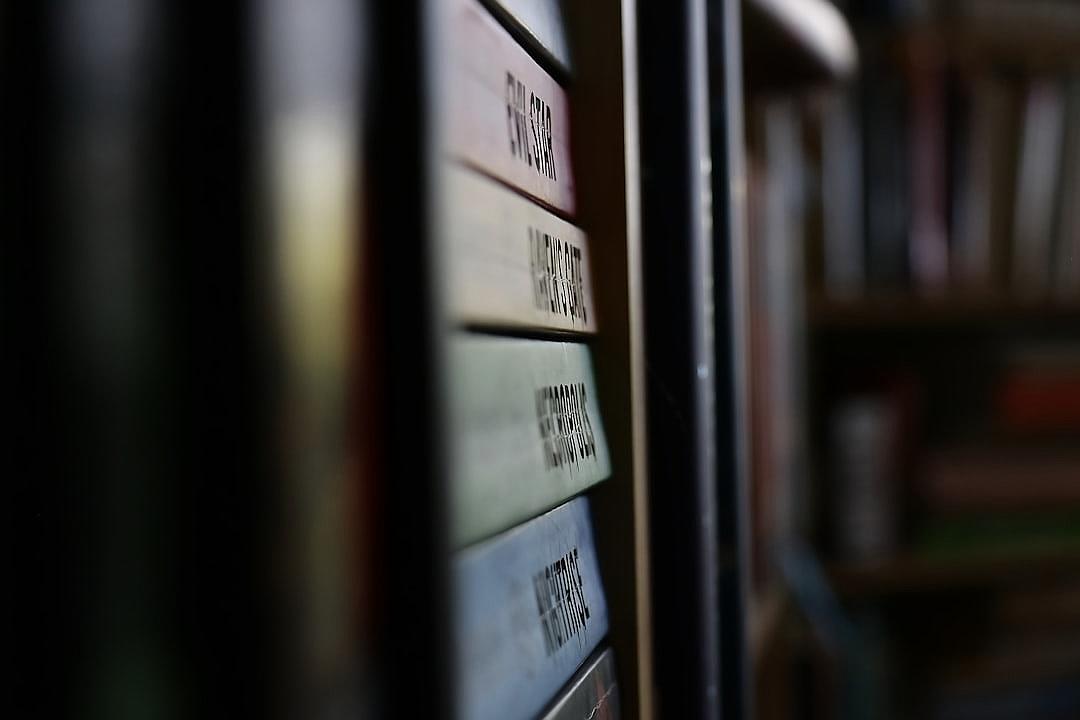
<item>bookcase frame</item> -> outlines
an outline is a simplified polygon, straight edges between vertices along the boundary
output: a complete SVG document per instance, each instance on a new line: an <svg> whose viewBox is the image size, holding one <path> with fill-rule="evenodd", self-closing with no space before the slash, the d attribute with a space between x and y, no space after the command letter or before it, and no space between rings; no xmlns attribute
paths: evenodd
<svg viewBox="0 0 1080 720"><path fill-rule="evenodd" d="M596 541L608 600L611 641L619 674L621 707L626 718L654 716L647 479L644 402L645 385L641 247L637 64L636 2L606 0L586 3L567 3L564 7L574 61L574 76L570 84L572 143L579 211L577 221L589 236L594 270L593 281L600 331L592 343L600 401L611 454L613 476L591 491Z"/></svg>

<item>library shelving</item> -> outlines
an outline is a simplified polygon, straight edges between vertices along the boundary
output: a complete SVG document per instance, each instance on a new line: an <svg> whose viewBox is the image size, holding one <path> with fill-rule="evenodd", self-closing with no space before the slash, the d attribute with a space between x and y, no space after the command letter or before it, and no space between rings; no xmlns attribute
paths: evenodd
<svg viewBox="0 0 1080 720"><path fill-rule="evenodd" d="M775 700L780 695L842 717L960 716L1017 707L1032 715L1055 702L1075 713L1075 700L1056 680L1075 682L1080 664L1054 643L1075 639L1080 623L1066 608L1078 585L1076 504L1070 493L1079 457L1080 320L1074 274L1077 122L1075 60L1076 6L1067 2L975 2L837 2L854 29L860 65L857 74L821 73L804 83L747 74L750 246L762 248L751 274L760 325L750 354L766 381L751 389L761 409L751 427L776 441L753 446L766 471L753 474L756 585L755 653L760 655L755 697L771 717L792 711ZM785 622L771 620L782 592L790 593Z"/></svg>

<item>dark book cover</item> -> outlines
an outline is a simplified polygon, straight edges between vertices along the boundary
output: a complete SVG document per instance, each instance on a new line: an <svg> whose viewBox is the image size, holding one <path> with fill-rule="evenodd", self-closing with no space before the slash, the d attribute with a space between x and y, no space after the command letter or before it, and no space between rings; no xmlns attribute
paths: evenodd
<svg viewBox="0 0 1080 720"><path fill-rule="evenodd" d="M908 244L911 213L910 188L909 137L906 124L907 106L904 79L900 73L882 59L870 58L864 72L862 96L862 110L864 122L864 148L865 216L867 280L876 287L897 289L905 287L909 278L909 257Z"/></svg>

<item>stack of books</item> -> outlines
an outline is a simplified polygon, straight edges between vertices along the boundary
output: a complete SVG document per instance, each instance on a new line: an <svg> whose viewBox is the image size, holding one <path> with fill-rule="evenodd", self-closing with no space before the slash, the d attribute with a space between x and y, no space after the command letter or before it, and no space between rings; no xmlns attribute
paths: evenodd
<svg viewBox="0 0 1080 720"><path fill-rule="evenodd" d="M608 478L611 469L588 342L598 329L590 277L592 269L587 236L575 224L575 187L571 160L568 94L562 82L572 77L558 2L506 2L485 7L476 0L454 0L449 5L444 71L446 93L445 158L441 172L441 251L453 328L447 351L451 471L449 522L453 561L453 607L458 716L464 718L617 717L618 703L613 656L602 644L608 630L608 611L594 544L587 488Z"/></svg>
<svg viewBox="0 0 1080 720"><path fill-rule="evenodd" d="M1080 292L1080 211L1080 78L1070 72L1002 71L993 67L965 67L943 55L913 52L899 68L884 62L868 64L861 89L854 96L829 98L819 106L823 227L819 253L821 290L831 299L843 300L878 291L1008 298L1021 302L1075 303Z"/></svg>

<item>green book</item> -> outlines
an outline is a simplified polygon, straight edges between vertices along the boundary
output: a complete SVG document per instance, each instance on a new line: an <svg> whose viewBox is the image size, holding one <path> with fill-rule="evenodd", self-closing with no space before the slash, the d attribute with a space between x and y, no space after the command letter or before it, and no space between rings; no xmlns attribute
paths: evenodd
<svg viewBox="0 0 1080 720"><path fill-rule="evenodd" d="M589 347L584 344L475 335L460 333L450 343L449 419L452 438L450 449L452 461L450 533L454 547L471 543L534 517L609 476L612 467L601 419Z"/></svg>
<svg viewBox="0 0 1080 720"><path fill-rule="evenodd" d="M950 517L932 519L916 532L916 548L927 556L939 558L998 556L1005 554L1080 551L1080 513L1074 510L1044 512L1019 512L973 513Z"/></svg>

